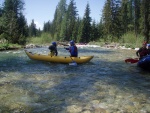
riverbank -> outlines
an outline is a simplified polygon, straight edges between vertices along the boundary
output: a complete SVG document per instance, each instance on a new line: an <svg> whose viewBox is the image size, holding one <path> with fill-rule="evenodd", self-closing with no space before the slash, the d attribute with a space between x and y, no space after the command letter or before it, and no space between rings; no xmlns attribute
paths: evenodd
<svg viewBox="0 0 150 113"><path fill-rule="evenodd" d="M23 48L23 46L16 44L12 44L4 43L0 43L0 51L13 50L17 50Z"/></svg>
<svg viewBox="0 0 150 113"><path fill-rule="evenodd" d="M84 44L76 43L76 45L78 48L91 47L95 47L93 48L98 47L100 47L108 49L125 49L132 50L130 49L134 50L138 50L140 48L132 48L128 47L128 48L123 45L122 47L119 43L109 43L111 44L105 43L100 45L98 44L94 44L90 43L88 44ZM9 47L5 46L0 46L0 51L12 50L16 50L24 48L27 49L31 48L35 48L48 47L49 45L50 44L39 45L41 44L37 45L39 44L34 44L30 43L32 44L28 44L24 46L17 46L19 45L15 46L14 45L12 46L7 46ZM58 43L58 46L69 46L69 44L67 43Z"/></svg>
<svg viewBox="0 0 150 113"><path fill-rule="evenodd" d="M17 50L22 48L16 47L11 47L9 48L0 48L0 51L13 50Z"/></svg>

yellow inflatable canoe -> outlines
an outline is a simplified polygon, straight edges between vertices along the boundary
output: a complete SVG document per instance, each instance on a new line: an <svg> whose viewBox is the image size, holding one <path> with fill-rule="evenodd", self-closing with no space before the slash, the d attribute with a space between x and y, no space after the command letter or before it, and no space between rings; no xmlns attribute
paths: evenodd
<svg viewBox="0 0 150 113"><path fill-rule="evenodd" d="M70 63L74 61L79 64L81 63L85 63L90 61L94 56L89 56L75 57L71 57L67 56L69 57L61 56L54 56L46 55L38 54L30 52L29 53L26 49L25 52L30 59L38 60L43 61L51 62L58 63Z"/></svg>

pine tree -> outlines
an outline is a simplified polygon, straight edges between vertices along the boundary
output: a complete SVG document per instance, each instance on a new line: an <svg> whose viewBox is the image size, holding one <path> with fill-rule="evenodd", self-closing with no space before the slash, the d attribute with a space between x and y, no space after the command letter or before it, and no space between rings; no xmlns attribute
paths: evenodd
<svg viewBox="0 0 150 113"><path fill-rule="evenodd" d="M20 44L24 45L26 42L26 37L30 36L29 35L29 31L27 30L29 30L27 24L27 22L24 15L21 13L19 19L18 17L19 28L20 38L18 40L19 44Z"/></svg>
<svg viewBox="0 0 150 113"><path fill-rule="evenodd" d="M3 29L2 18L3 11L1 7L0 8L0 36L3 32ZM1 40L1 35L0 38Z"/></svg>
<svg viewBox="0 0 150 113"><path fill-rule="evenodd" d="M54 31L51 33L54 35L55 39L59 40L60 36L61 32L60 34L61 28L61 24L64 18L66 13L66 9L67 5L66 4L66 0L60 0L60 1L57 6L55 12L53 22L53 26L52 24Z"/></svg>
<svg viewBox="0 0 150 113"><path fill-rule="evenodd" d="M21 38L27 36L25 32L19 32L22 31L22 27L24 29L26 29L27 24L25 19L23 15L23 10L24 2L21 0L5 0L4 3L2 16L1 21L2 19L3 34L3 38L4 38L10 42L11 43L23 43Z"/></svg>
<svg viewBox="0 0 150 113"><path fill-rule="evenodd" d="M134 29L136 37L138 37L136 36L140 33L139 29L140 25L139 26L140 18L140 3L141 5L140 1L142 0L134 0Z"/></svg>
<svg viewBox="0 0 150 113"><path fill-rule="evenodd" d="M48 22L45 23L44 21L43 32L47 32L48 33L52 32L52 24L49 20Z"/></svg>
<svg viewBox="0 0 150 113"><path fill-rule="evenodd" d="M29 35L30 37L34 37L37 36L36 30L37 32L36 25L34 22L34 20L32 20L31 25L29 27Z"/></svg>
<svg viewBox="0 0 150 113"><path fill-rule="evenodd" d="M99 38L104 38L104 25L101 17L99 24L98 23L98 28Z"/></svg>
<svg viewBox="0 0 150 113"><path fill-rule="evenodd" d="M133 0L129 0L128 5L128 13L129 11L128 16L129 20L128 21L129 25L128 23L128 31L134 31L134 13Z"/></svg>
<svg viewBox="0 0 150 113"><path fill-rule="evenodd" d="M128 7L128 0L122 0L121 9L121 19L123 32L126 33L128 32L129 16L127 15L129 14Z"/></svg>
<svg viewBox="0 0 150 113"><path fill-rule="evenodd" d="M105 34L109 35L110 33L111 35L112 21L112 13L111 4L111 0L107 0L105 3L103 10L103 14L102 18L104 26L104 30L103 30Z"/></svg>
<svg viewBox="0 0 150 113"><path fill-rule="evenodd" d="M142 18L140 19L142 19L142 23L143 27L142 26L143 30L143 33L145 37L145 39L148 43L150 39L149 36L150 38L150 0L142 0L141 11Z"/></svg>
<svg viewBox="0 0 150 113"><path fill-rule="evenodd" d="M119 0L107 0L107 2L105 4L103 12L103 16L104 30L105 34L109 35L111 37L111 41L115 40L115 36L116 37L119 39L121 36L123 31L122 27L121 18L121 1Z"/></svg>
<svg viewBox="0 0 150 113"><path fill-rule="evenodd" d="M121 19L121 15L122 17L121 12L121 0L114 0L113 3L114 5L112 7L112 11L113 23L112 36L117 37L118 39L122 36L123 32L122 25L121 21L122 23Z"/></svg>
<svg viewBox="0 0 150 113"><path fill-rule="evenodd" d="M73 29L72 34L71 38L72 36L72 40L77 41L77 35L79 27L79 24L77 19L74 24L74 25Z"/></svg>
<svg viewBox="0 0 150 113"><path fill-rule="evenodd" d="M91 22L92 20L90 16L90 8L89 3L87 3L84 15L83 20L83 25L81 39L80 41L86 43L88 43L91 39Z"/></svg>
<svg viewBox="0 0 150 113"><path fill-rule="evenodd" d="M83 29L83 19L79 18L78 17L78 22L77 20L78 25L77 38L77 42L80 42L81 40Z"/></svg>
<svg viewBox="0 0 150 113"><path fill-rule="evenodd" d="M100 36L98 29L98 24L96 24L95 20L94 20L91 27L92 31L91 29L91 40L89 41L96 41Z"/></svg>
<svg viewBox="0 0 150 113"><path fill-rule="evenodd" d="M78 12L77 9L76 5L74 1L75 0L70 0L70 2L68 6L67 13L66 11L67 17L67 27L66 25L67 31L66 30L67 34L67 40L71 40L74 39L73 35L72 35L74 31L75 29L76 31L75 27L77 27L75 25L77 21L77 19L78 13L76 12Z"/></svg>
<svg viewBox="0 0 150 113"><path fill-rule="evenodd" d="M70 40L68 39L67 38L67 15L65 15L61 23L60 37L60 40L63 41Z"/></svg>

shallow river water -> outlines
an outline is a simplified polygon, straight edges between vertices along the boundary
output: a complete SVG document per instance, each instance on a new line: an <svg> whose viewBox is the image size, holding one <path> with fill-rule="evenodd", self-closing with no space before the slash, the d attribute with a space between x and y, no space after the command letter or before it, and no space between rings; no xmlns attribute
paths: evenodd
<svg viewBox="0 0 150 113"><path fill-rule="evenodd" d="M28 58L24 51L24 50L0 52L0 113L150 113L150 72L145 71L139 68L134 64L125 63L124 60L129 57L135 58L135 50L108 49L104 48L96 47L87 47L89 48L83 47L85 48L79 48L79 56L94 55L94 58L90 62L83 64L78 64L78 66L71 66L67 64L58 64L46 62L39 61L35 61ZM48 54L48 48L37 48L35 49L30 49L28 50L37 53ZM64 50L62 47L58 47L59 55L63 56L67 56L69 55L68 51Z"/></svg>

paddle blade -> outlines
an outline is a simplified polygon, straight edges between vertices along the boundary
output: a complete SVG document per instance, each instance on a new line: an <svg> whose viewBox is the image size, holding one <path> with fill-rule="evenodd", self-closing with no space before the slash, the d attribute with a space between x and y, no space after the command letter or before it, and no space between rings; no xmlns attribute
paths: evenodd
<svg viewBox="0 0 150 113"><path fill-rule="evenodd" d="M73 63L69 63L69 65L76 66L77 66L77 63L75 62L71 62Z"/></svg>
<svg viewBox="0 0 150 113"><path fill-rule="evenodd" d="M73 62L68 64L70 65L77 66L77 63L71 58L73 57L70 57L72 61Z"/></svg>
<svg viewBox="0 0 150 113"><path fill-rule="evenodd" d="M131 57L130 59L126 59L125 62L128 63L128 62L131 63L137 63L139 61L138 58L132 59Z"/></svg>

